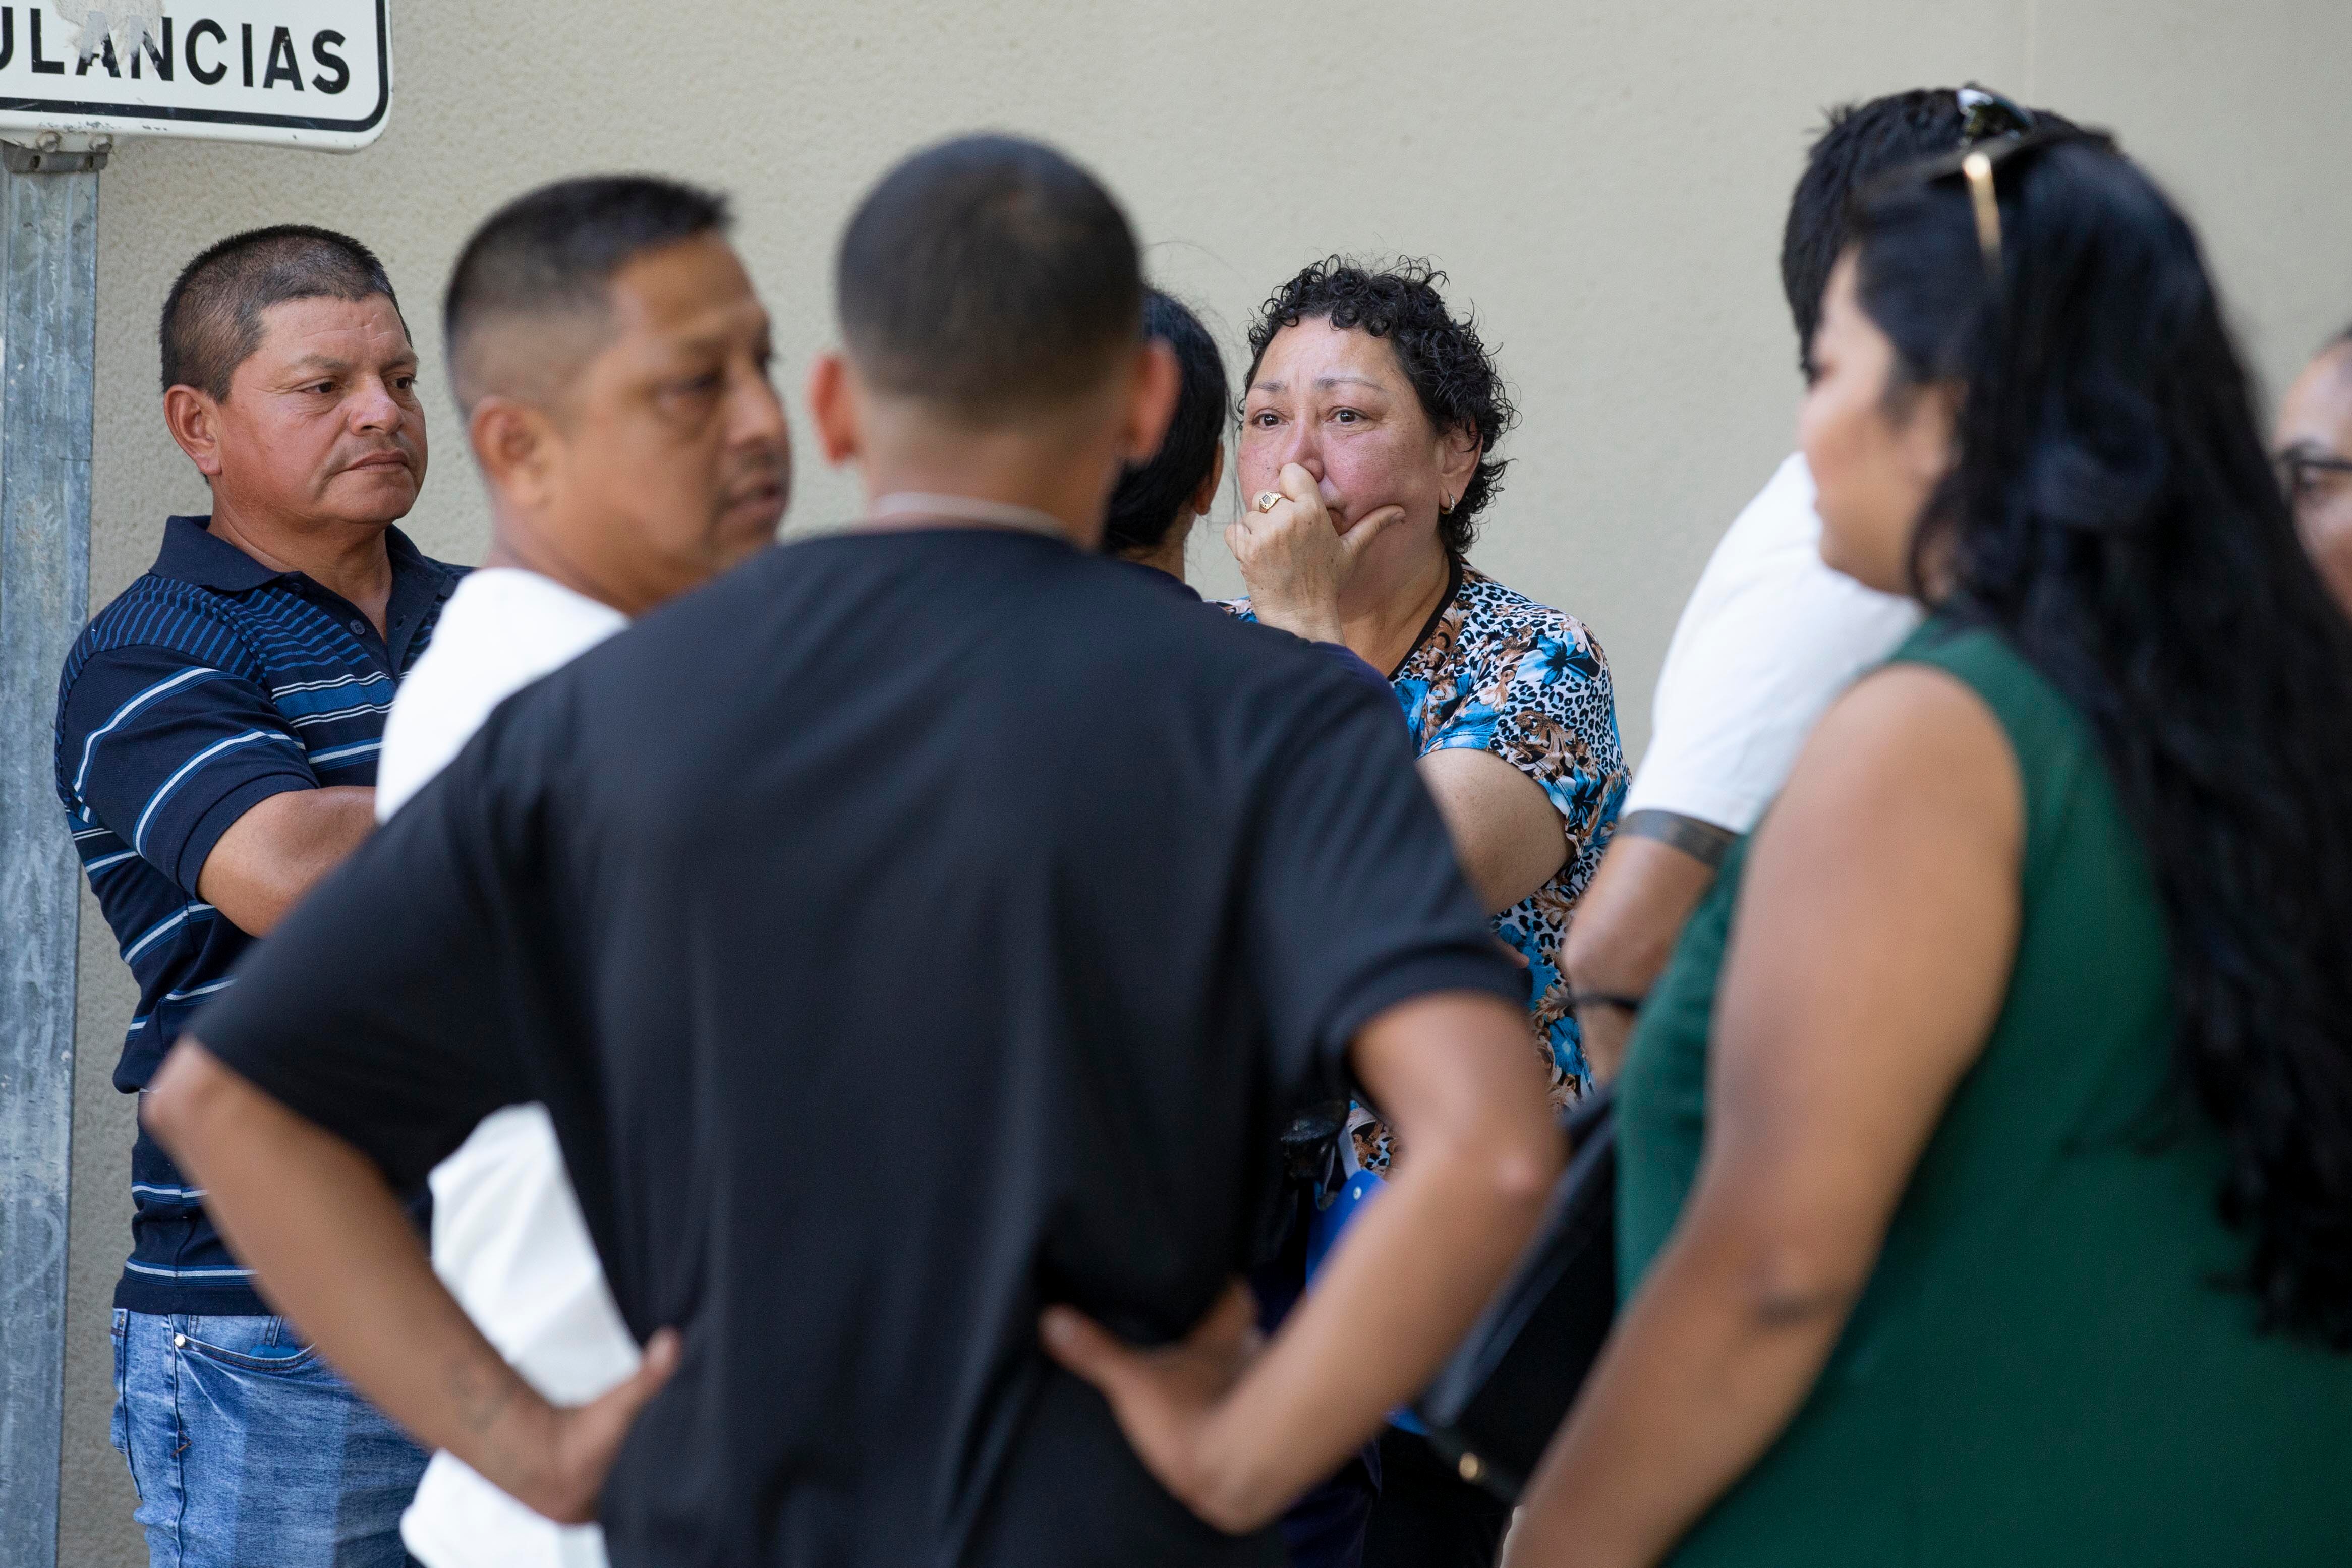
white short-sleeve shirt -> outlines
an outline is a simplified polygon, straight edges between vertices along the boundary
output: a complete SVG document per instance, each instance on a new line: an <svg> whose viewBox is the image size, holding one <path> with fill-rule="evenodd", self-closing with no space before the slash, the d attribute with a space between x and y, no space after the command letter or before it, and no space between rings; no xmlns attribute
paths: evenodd
<svg viewBox="0 0 2352 1568"><path fill-rule="evenodd" d="M1915 601L1866 588L1823 564L1813 481L1801 454L1790 456L1732 524L1712 556L1678 622L1655 693L1653 737L1622 807L1624 813L1660 809L1742 833L1750 831L1784 783L1812 726L1848 684L1889 655L1923 617Z"/></svg>
<svg viewBox="0 0 2352 1568"><path fill-rule="evenodd" d="M433 1171L432 1257L436 1273L488 1339L544 1397L568 1405L593 1398L631 1375L641 1354L612 1300L545 1109L536 1104L509 1107L485 1119L459 1149ZM387 718L378 770L377 819L385 820L453 759L501 700L625 627L622 613L531 571L489 568L467 576L445 606L432 643L404 681ZM405 1546L426 1568L604 1568L605 1552L597 1526L559 1526L514 1500L449 1453L436 1453L401 1525Z"/></svg>

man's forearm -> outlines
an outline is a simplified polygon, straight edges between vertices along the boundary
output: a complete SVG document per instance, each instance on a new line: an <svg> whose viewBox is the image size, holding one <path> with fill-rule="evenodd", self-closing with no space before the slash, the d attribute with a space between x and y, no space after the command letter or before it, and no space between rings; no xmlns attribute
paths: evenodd
<svg viewBox="0 0 2352 1568"><path fill-rule="evenodd" d="M158 1073L144 1113L150 1129L207 1193L206 1206L237 1256L256 1270L259 1287L358 1390L427 1447L446 1448L496 1483L543 1511L567 1511L573 1501L549 1491L545 1478L552 1410L487 1342L438 1280L400 1204L376 1167L352 1148L248 1084L192 1041L183 1041Z"/></svg>
<svg viewBox="0 0 2352 1568"><path fill-rule="evenodd" d="M1223 1435L1208 1450L1220 1458L1217 1512L1245 1524L1264 1521L1331 1471L1383 1426L1390 1413L1420 1392L1459 1342L1525 1245L1539 1214L1549 1177L1532 1170L1519 1191L1502 1191L1484 1161L1416 1145L1395 1179L1355 1222L1312 1291L1288 1318L1219 1417ZM1445 1257L1446 1269L1429 1268L1432 1256Z"/></svg>
<svg viewBox="0 0 2352 1568"><path fill-rule="evenodd" d="M1398 1117L1406 1149L1389 1185L1351 1227L1315 1285L1217 1415L1218 1436L1203 1447L1216 1461L1217 1512L1247 1524L1270 1517L1378 1431L1392 1410L1419 1393L1459 1342L1527 1244L1560 1166L1565 1151L1543 1110L1540 1084L1529 1071L1523 1105L1506 1103L1504 1115ZM1516 1068L1525 1049L1523 1015L1496 1003L1470 1015L1472 1025L1493 1027L1496 1053Z"/></svg>
<svg viewBox="0 0 2352 1568"><path fill-rule="evenodd" d="M1614 1001L1586 1000L1576 1007L1581 1048L1594 1082L1604 1085L1612 1082L1622 1066L1637 1014L1634 1009Z"/></svg>
<svg viewBox="0 0 2352 1568"><path fill-rule="evenodd" d="M255 936L267 936L307 893L361 845L373 830L375 790L366 786L290 790L268 797L251 808L222 834L199 873L197 893L240 929Z"/></svg>
<svg viewBox="0 0 2352 1568"><path fill-rule="evenodd" d="M1664 968L1693 909L1714 883L1721 855L1693 852L1717 842L1725 831L1667 812L1643 811L1621 822L1598 870L1574 912L1563 951L1564 966L1576 990L1637 1002Z"/></svg>
<svg viewBox="0 0 2352 1568"><path fill-rule="evenodd" d="M1612 1079L1620 1067L1636 1009L1673 954L1685 922L1715 880L1726 831L1667 812L1644 811L1624 820L1572 916L1561 959L1583 1035L1586 1058L1599 1079Z"/></svg>

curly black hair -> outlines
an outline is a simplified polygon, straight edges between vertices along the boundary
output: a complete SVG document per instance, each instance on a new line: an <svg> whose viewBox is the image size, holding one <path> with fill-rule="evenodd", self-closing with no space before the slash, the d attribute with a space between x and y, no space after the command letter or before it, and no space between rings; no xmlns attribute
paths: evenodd
<svg viewBox="0 0 2352 1568"><path fill-rule="evenodd" d="M1472 430L1479 437L1482 457L1471 480L1439 526L1439 538L1453 557L1464 557L1476 538L1475 520L1498 490L1507 461L1492 455L1502 436L1517 422L1517 413L1471 317L1454 319L1439 288L1448 278L1426 260L1401 256L1389 267L1368 267L1334 255L1302 269L1268 298L1249 333L1251 361L1242 383L1245 392L1276 334L1306 319L1327 319L1337 329L1357 329L1389 340L1426 414L1440 430Z"/></svg>

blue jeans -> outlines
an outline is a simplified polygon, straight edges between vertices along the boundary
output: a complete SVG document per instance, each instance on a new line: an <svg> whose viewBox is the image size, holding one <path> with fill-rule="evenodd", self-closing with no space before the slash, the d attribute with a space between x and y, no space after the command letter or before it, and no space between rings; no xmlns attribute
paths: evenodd
<svg viewBox="0 0 2352 1568"><path fill-rule="evenodd" d="M117 1310L112 1325L116 1396L110 1437L130 1466L153 1568L402 1568L410 1563L398 1535L400 1517L415 1492L428 1458L391 1422L360 1399L310 1347L296 1343L282 1317L162 1315Z"/></svg>

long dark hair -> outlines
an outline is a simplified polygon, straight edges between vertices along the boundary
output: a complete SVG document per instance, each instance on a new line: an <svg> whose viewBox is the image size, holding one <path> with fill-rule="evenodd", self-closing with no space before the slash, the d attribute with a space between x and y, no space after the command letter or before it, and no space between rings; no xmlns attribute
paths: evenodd
<svg viewBox="0 0 2352 1568"><path fill-rule="evenodd" d="M2149 178L2103 141L2073 138L2022 149L1998 166L2000 269L1990 275L1967 190L1956 178L1910 178L1868 193L1854 214L1861 307L1895 345L1903 383L1960 387L1957 462L1923 514L1913 557L1915 580L1935 580L1942 612L1999 630L2092 721L2121 800L2143 840L2168 915L2178 1064L2186 1086L2223 1134L2229 1153L2220 1209L2252 1241L2246 1273L2264 1325L2352 1349L2352 630L2304 552L2258 434L2247 380L2190 227Z"/></svg>

